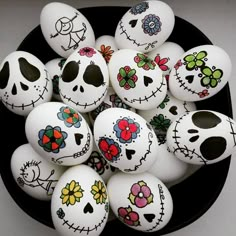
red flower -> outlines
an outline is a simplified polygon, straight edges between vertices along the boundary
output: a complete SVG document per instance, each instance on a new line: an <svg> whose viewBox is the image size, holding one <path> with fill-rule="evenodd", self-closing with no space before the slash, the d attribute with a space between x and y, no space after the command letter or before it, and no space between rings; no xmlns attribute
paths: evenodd
<svg viewBox="0 0 236 236"><path fill-rule="evenodd" d="M181 60L178 60L176 64L175 63L174 67L177 71L181 65L182 67L182 63Z"/></svg>
<svg viewBox="0 0 236 236"><path fill-rule="evenodd" d="M207 89L202 90L204 91L198 93L199 97L202 98L208 96L209 94Z"/></svg>
<svg viewBox="0 0 236 236"><path fill-rule="evenodd" d="M127 208L120 207L118 210L118 215L120 220L126 224L130 226L136 226L140 225L139 218L139 216L137 212L133 211L131 207L127 207Z"/></svg>
<svg viewBox="0 0 236 236"><path fill-rule="evenodd" d="M158 53L154 60L159 67L162 71L166 71L170 68L166 65L165 65L169 60L169 58L163 58L161 59L159 54Z"/></svg>

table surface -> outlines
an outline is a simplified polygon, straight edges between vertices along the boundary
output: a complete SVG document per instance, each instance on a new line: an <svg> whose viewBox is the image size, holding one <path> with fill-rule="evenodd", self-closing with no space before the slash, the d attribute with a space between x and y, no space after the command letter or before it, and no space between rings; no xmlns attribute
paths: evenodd
<svg viewBox="0 0 236 236"><path fill-rule="evenodd" d="M195 1L183 0L164 0L173 10L176 15L187 20L200 29L213 43L223 48L229 55L232 61L233 66L236 66L236 52L234 43L236 43L236 17L235 13L236 5L236 1L232 0L218 0L214 1L208 0L199 0ZM236 236L236 230L235 222L236 216L236 191L234 179L236 181L236 153L233 153L229 173L224 187L216 201L210 209L198 220L182 229L169 234L167 236L197 236L201 235L216 236ZM52 1L44 0L32 1L26 0L17 1L17 0L0 1L0 62L10 53L15 50L26 35L39 24L39 18L40 12L44 5ZM22 236L28 235L41 236L58 236L58 232L34 220L18 207L9 195L0 177L0 235L9 236L15 235ZM129 0L131 1L123 0L113 1L103 0L69 0L64 2L76 8L80 8L94 6L104 6L108 5L119 6L131 6L141 1ZM231 78L229 82L233 107L233 117L236 117L236 93L233 92L236 87L236 70L233 69Z"/></svg>

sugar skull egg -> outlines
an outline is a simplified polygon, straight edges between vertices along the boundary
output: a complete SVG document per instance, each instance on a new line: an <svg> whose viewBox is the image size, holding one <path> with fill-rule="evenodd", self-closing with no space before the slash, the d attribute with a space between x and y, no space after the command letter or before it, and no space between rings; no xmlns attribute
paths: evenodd
<svg viewBox="0 0 236 236"><path fill-rule="evenodd" d="M131 111L121 108L111 108L106 110L105 110L98 115L94 123L94 136L95 142L99 150L105 159L113 166L121 170L121 171L133 174L136 173L143 172L150 168L156 159L158 142L153 129L151 127L142 117L135 113Z"/></svg>
<svg viewBox="0 0 236 236"><path fill-rule="evenodd" d="M178 117L185 113L196 110L196 106L194 102L188 102L180 100L176 98L175 98L168 90L165 98L159 106L153 109L147 110L137 110L137 113L140 115L150 123L157 134L166 134L167 131L171 123Z"/></svg>
<svg viewBox="0 0 236 236"><path fill-rule="evenodd" d="M25 127L26 136L29 142L35 150L37 152L43 157L52 162L59 165L68 166L76 165L82 163L88 159L92 151L93 141L93 137L90 129L86 121L83 116L71 107L61 102L49 102L37 107L27 116Z"/></svg>
<svg viewBox="0 0 236 236"><path fill-rule="evenodd" d="M0 98L2 102L9 110L18 115L26 116L37 106L42 103L50 101L52 96L52 82L49 74L44 64L36 57L32 54L24 51L14 51L7 56L2 62L0 66Z"/></svg>
<svg viewBox="0 0 236 236"><path fill-rule="evenodd" d="M143 52L148 52L158 47L164 43L167 39L171 33L174 27L175 19L173 11L165 2L161 1L144 1L137 4L132 7L124 14L122 18L119 22L116 29L115 34L115 38L117 45L119 49L129 48Z"/></svg>
<svg viewBox="0 0 236 236"><path fill-rule="evenodd" d="M104 228L108 219L109 208L109 204L107 190L105 184L100 176L91 168L83 164L71 167L62 175L57 184L52 197L51 206L51 213L54 226L57 231L62 235L72 236L77 235L90 235L95 236L100 235Z"/></svg>
<svg viewBox="0 0 236 236"><path fill-rule="evenodd" d="M162 75L162 71L153 60L142 53L134 50L128 49L121 49L114 53L108 65L111 83L113 88L117 94L122 100L126 104L136 109L145 110L151 109L158 106L166 96L167 89L167 85L166 80Z"/></svg>
<svg viewBox="0 0 236 236"><path fill-rule="evenodd" d="M121 222L135 230L146 232L146 233L158 231L168 224L172 216L173 210L173 204L172 197L169 191L165 185L156 177L151 174L146 172L133 175L128 174L120 172L112 176L109 180L107 186L110 203L111 208L114 213Z"/></svg>
<svg viewBox="0 0 236 236"><path fill-rule="evenodd" d="M175 120L170 126L167 132L167 144L171 152L173 152L177 157L183 161L190 163L199 165L203 165L212 164L220 161L226 158L231 155L234 151L236 146L235 135L236 125L234 120L227 116L218 112L209 110L199 110L186 113Z"/></svg>
<svg viewBox="0 0 236 236"><path fill-rule="evenodd" d="M98 37L95 42L95 47L102 55L107 63L109 63L110 59L114 52L118 50L115 40L114 36L108 35L101 35L103 36Z"/></svg>
<svg viewBox="0 0 236 236"><path fill-rule="evenodd" d="M62 101L67 104L73 107L80 112L84 113L92 110L99 106L105 98L109 84L109 77L108 68L104 58L95 48L89 47L84 47L77 50L68 57L65 63L63 68L61 80L59 82L59 90Z"/></svg>
<svg viewBox="0 0 236 236"><path fill-rule="evenodd" d="M64 3L56 2L52 2L47 4L42 8L40 16L40 24L43 35L45 39L52 49L59 55L64 58L66 58L72 53L80 47L89 46L95 46L95 37L94 32L90 23L83 14L73 7Z"/></svg>
<svg viewBox="0 0 236 236"><path fill-rule="evenodd" d="M203 100L209 98L217 93L225 86L228 81L231 74L232 66L231 60L228 54L221 48L215 45L202 45L193 48L184 53L179 59L172 70L170 74L169 81L169 88L173 96L181 100L188 101L198 101Z"/></svg>
<svg viewBox="0 0 236 236"><path fill-rule="evenodd" d="M14 179L20 188L26 193L35 199L48 201L51 200L52 195L55 187L60 177L64 172L66 168L49 162L39 155L32 147L29 143L22 145L15 149L12 155L11 160L11 169Z"/></svg>
<svg viewBox="0 0 236 236"><path fill-rule="evenodd" d="M61 76L62 70L64 64L66 59L64 58L56 58L49 61L45 64L45 66L47 69L53 84L53 91L52 98L56 100L61 101L61 98L59 92L59 80Z"/></svg>

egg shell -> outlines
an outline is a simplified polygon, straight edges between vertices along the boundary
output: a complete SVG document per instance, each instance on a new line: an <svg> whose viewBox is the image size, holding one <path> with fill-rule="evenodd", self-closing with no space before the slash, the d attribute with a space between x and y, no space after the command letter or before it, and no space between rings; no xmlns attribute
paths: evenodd
<svg viewBox="0 0 236 236"><path fill-rule="evenodd" d="M30 53L23 51L13 51L3 60L0 66L0 99L5 106L12 112L18 115L26 116L38 105L51 100L53 87L50 76L44 64L37 57Z"/></svg>
<svg viewBox="0 0 236 236"><path fill-rule="evenodd" d="M177 118L182 115L191 111L193 111L197 110L196 106L194 102L188 102L180 100L175 97L168 91L167 90L167 94L165 98L159 106L153 109L147 110L137 110L137 113L140 115L147 121L151 124L157 135L158 134L166 134L167 131L171 123Z"/></svg>
<svg viewBox="0 0 236 236"><path fill-rule="evenodd" d="M116 29L115 34L115 38L118 48L121 49L127 48L137 50L143 52L147 52L151 51L160 46L165 42L170 35L174 27L175 22L175 18L174 13L172 9L169 5L162 1L143 1L135 5L128 10L123 16L119 22Z"/></svg>
<svg viewBox="0 0 236 236"><path fill-rule="evenodd" d="M109 205L108 196L105 184L100 176L91 168L82 164L70 168L61 176L55 189L52 197L51 206L51 213L54 226L57 231L62 235L72 236L77 235L88 235L93 236L100 235L106 224L109 212Z"/></svg>
<svg viewBox="0 0 236 236"><path fill-rule="evenodd" d="M13 175L14 179L20 188L26 193L32 197L39 200L47 201L51 200L52 195L55 187L60 177L64 172L66 168L49 162L39 155L32 147L29 143L27 143L22 145L15 149L12 155L11 160L11 171Z"/></svg>
<svg viewBox="0 0 236 236"><path fill-rule="evenodd" d="M108 35L103 35L99 37L98 37L95 42L95 47L103 56L106 62L109 63L110 59L112 56L114 52L118 50L115 40L114 36Z"/></svg>
<svg viewBox="0 0 236 236"><path fill-rule="evenodd" d="M59 80L61 76L62 70L63 65L66 60L65 58L56 58L47 62L45 65L47 69L53 84L53 91L52 98L58 101L61 101L61 98L59 92Z"/></svg>
<svg viewBox="0 0 236 236"><path fill-rule="evenodd" d="M235 137L236 124L234 120L227 116L221 113L215 111L207 110L199 110L186 113L175 120L170 126L167 132L167 143L169 150L175 154L179 159L188 163L199 165L203 165L212 164L221 161L228 157L234 152L236 144Z"/></svg>
<svg viewBox="0 0 236 236"><path fill-rule="evenodd" d="M45 5L42 9L40 15L40 24L43 36L52 49L60 56L66 59L69 55L80 47L89 46L95 46L95 37L93 29L91 25L84 15L79 11L75 8L70 5L64 3L58 2L52 2Z"/></svg>
<svg viewBox="0 0 236 236"><path fill-rule="evenodd" d="M144 54L138 51L130 49L120 49L114 53L108 65L111 83L113 88L122 101L128 105L136 109L145 110L151 109L157 107L162 101L166 97L167 87L166 79L162 76L162 72L155 62Z"/></svg>
<svg viewBox="0 0 236 236"><path fill-rule="evenodd" d="M109 180L107 186L111 209L121 222L135 230L146 232L154 232L159 230L163 228L168 223L172 216L173 210L173 202L172 197L169 191L162 181L157 178L151 174L146 172L133 175L128 174L120 172L112 176Z"/></svg>
<svg viewBox="0 0 236 236"><path fill-rule="evenodd" d="M25 129L27 140L38 153L49 161L59 165L68 166L76 165L82 163L88 159L92 151L93 143L93 137L90 129L86 121L83 116L71 107L61 102L49 102L37 107L28 115L25 124Z"/></svg>
<svg viewBox="0 0 236 236"><path fill-rule="evenodd" d="M181 100L186 101L198 101L208 99L216 94L225 86L229 79L231 74L232 69L232 65L231 60L229 56L226 51L218 46L214 45L201 45L191 49L186 52L177 60L175 65L170 74L169 79L169 90L171 91L172 95Z"/></svg>
<svg viewBox="0 0 236 236"><path fill-rule="evenodd" d="M90 111L94 109L100 105L105 98L109 85L109 74L107 65L102 55L95 48L91 47L85 47L77 50L70 55L67 59L63 67L62 72L62 77L59 83L59 89L61 98L63 102L73 107L80 112L85 113Z"/></svg>
<svg viewBox="0 0 236 236"><path fill-rule="evenodd" d="M133 174L143 172L149 169L156 159L158 142L154 131L148 123L142 117L135 113L131 111L121 108L110 108L100 113L97 117L94 124L94 136L95 142L97 146L104 158L113 166L121 170L121 171Z"/></svg>

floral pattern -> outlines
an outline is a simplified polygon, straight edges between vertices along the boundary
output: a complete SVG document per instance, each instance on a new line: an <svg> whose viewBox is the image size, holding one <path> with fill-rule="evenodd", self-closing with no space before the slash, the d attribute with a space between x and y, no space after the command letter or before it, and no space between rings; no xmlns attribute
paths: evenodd
<svg viewBox="0 0 236 236"><path fill-rule="evenodd" d="M130 193L128 198L132 204L139 208L142 208L149 204L153 202L153 195L150 189L144 181L138 181L138 183L133 184L130 190Z"/></svg>
<svg viewBox="0 0 236 236"><path fill-rule="evenodd" d="M104 58L107 64L108 63L109 63L111 57L114 52L114 50L111 50L111 46L106 46L103 44L100 46L100 50L98 50L102 55Z"/></svg>
<svg viewBox="0 0 236 236"><path fill-rule="evenodd" d="M83 47L85 48L81 48L79 51L80 56L92 57L95 53L96 55L96 52L93 48L89 47Z"/></svg>
<svg viewBox="0 0 236 236"><path fill-rule="evenodd" d="M80 200L83 196L83 193L84 191L79 184L79 183L74 180L73 180L69 183L67 183L65 187L61 190L61 194L60 198L62 199L62 204L70 205L74 205L76 202L80 202Z"/></svg>
<svg viewBox="0 0 236 236"><path fill-rule="evenodd" d="M56 213L58 217L58 218L63 219L65 216L65 214L62 208L59 208Z"/></svg>
<svg viewBox="0 0 236 236"><path fill-rule="evenodd" d="M175 70L178 70L179 68L179 66L180 68L183 64L181 60L178 60L176 64L174 66Z"/></svg>
<svg viewBox="0 0 236 236"><path fill-rule="evenodd" d="M114 128L113 128L116 133L116 137L118 138L121 143L131 143L132 141L133 140L137 138L137 135L140 131L140 125L132 119L125 117L121 119L119 119L117 120L115 125Z"/></svg>
<svg viewBox="0 0 236 236"><path fill-rule="evenodd" d="M171 120L170 119L166 119L163 114L160 114L155 116L151 119L150 123L153 127L156 130L166 132L169 127L171 123Z"/></svg>
<svg viewBox="0 0 236 236"><path fill-rule="evenodd" d="M161 31L161 26L162 24L159 17L153 14L148 14L150 15L146 15L144 19L142 21L142 26L144 33L150 35L150 36L155 35L159 32Z"/></svg>
<svg viewBox="0 0 236 236"><path fill-rule="evenodd" d="M119 69L119 72L117 76L117 80L119 81L119 86L124 88L124 89L128 90L132 88L135 88L138 78L136 74L136 70L134 69L132 69L128 66L126 66Z"/></svg>
<svg viewBox="0 0 236 236"><path fill-rule="evenodd" d="M204 91L198 93L198 94L200 98L205 98L203 97L209 96L209 93L207 89L202 90Z"/></svg>
<svg viewBox="0 0 236 236"><path fill-rule="evenodd" d="M66 132L62 131L60 127L59 126L53 127L49 125L45 128L47 129L41 129L39 132L38 137L39 135L39 140L38 142L41 147L43 147L44 150L48 152L58 153L60 149L66 147L65 140L67 137L68 136Z"/></svg>
<svg viewBox="0 0 236 236"><path fill-rule="evenodd" d="M105 203L107 199L107 195L106 188L103 182L99 180L100 181L95 181L94 185L91 188L91 192L93 195L93 197L96 202L96 204L105 204Z"/></svg>
<svg viewBox="0 0 236 236"><path fill-rule="evenodd" d="M184 60L186 65L186 69L190 71L196 69L205 65L205 63L204 58L206 61L207 52L203 51L202 51L198 53L194 52L193 54L190 54L184 57Z"/></svg>
<svg viewBox="0 0 236 236"><path fill-rule="evenodd" d="M117 161L120 155L121 151L120 147L119 147L118 143L116 143L113 139L105 138L100 138L98 144L98 146L101 152L106 159L111 162Z"/></svg>
<svg viewBox="0 0 236 236"><path fill-rule="evenodd" d="M136 57L135 55L134 61L138 64L136 65L140 68L143 68L145 70L151 70L149 69L153 70L154 69L156 65L154 61L146 55L141 53L137 53Z"/></svg>
<svg viewBox="0 0 236 236"><path fill-rule="evenodd" d="M159 106L159 108L164 109L168 102L170 101L170 96L169 98L168 93L165 98Z"/></svg>
<svg viewBox="0 0 236 236"><path fill-rule="evenodd" d="M79 128L81 125L82 118L81 117L75 110L69 107L62 107L61 106L60 111L57 115L60 120L64 121L64 123L67 127L71 127L73 126L77 128Z"/></svg>
<svg viewBox="0 0 236 236"><path fill-rule="evenodd" d="M208 88L208 87L215 88L218 84L218 83L223 75L223 71L220 69L215 69L213 66L213 70L210 68L206 66L202 68L201 71L204 76L201 80L201 85Z"/></svg>
<svg viewBox="0 0 236 236"><path fill-rule="evenodd" d="M169 68L166 64L169 60L169 58L161 58L159 54L157 54L155 58L154 59L154 60L159 67L162 71L166 71L170 69Z"/></svg>
<svg viewBox="0 0 236 236"><path fill-rule="evenodd" d="M146 11L149 7L149 3L147 2L142 2L134 6L130 9L130 13L134 15L140 14Z"/></svg>
<svg viewBox="0 0 236 236"><path fill-rule="evenodd" d="M122 207L118 208L118 216L121 221L126 224L130 226L139 226L140 224L139 218L139 214L137 212L133 211L131 207L130 206L128 207Z"/></svg>

